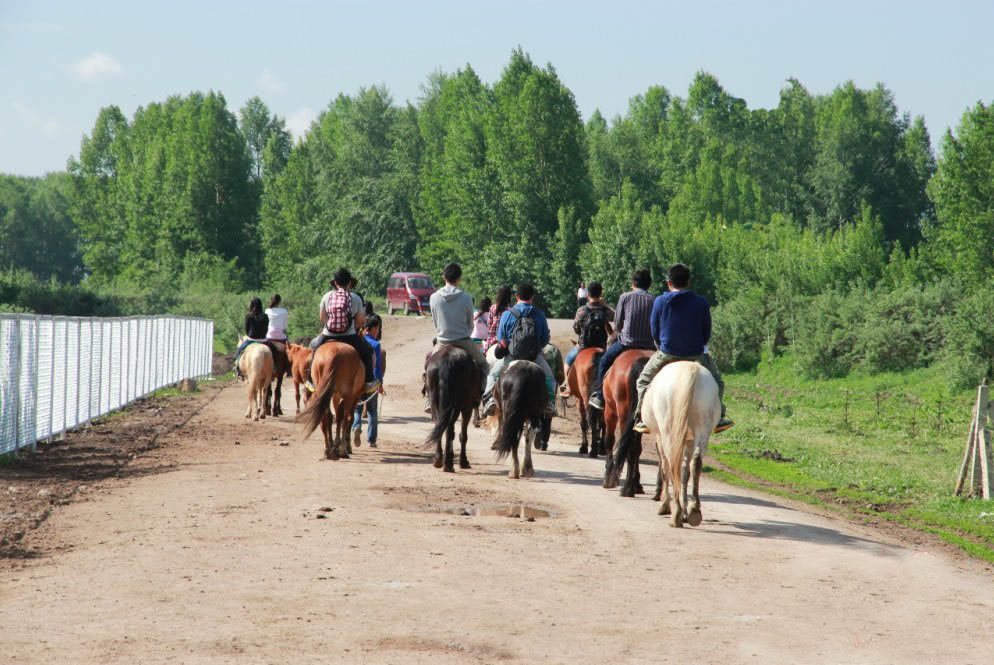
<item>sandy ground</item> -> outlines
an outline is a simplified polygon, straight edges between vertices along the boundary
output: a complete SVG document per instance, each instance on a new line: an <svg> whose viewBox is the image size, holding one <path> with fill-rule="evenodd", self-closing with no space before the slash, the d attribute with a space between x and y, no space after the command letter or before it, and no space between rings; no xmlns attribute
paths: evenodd
<svg viewBox="0 0 994 665"><path fill-rule="evenodd" d="M322 461L319 433L303 442L290 418L247 423L243 385L210 388L190 401L194 414L130 463L131 472L92 483L20 540L23 550L42 553L38 558L0 559L0 614L3 663L133 664L138 663L668 663L978 663L989 659L994 645L994 578L986 565L907 543L704 477L702 495L705 522L699 528L671 529L649 498L623 499L599 486L604 462L576 456L576 434L555 433L548 452L535 454L536 479L511 481L506 463L495 464L486 431L470 430L470 470L442 474L421 445L428 426L418 390L424 353L432 334L427 320L387 317L385 345L389 352L387 391L377 450L363 445L351 460ZM528 519L458 514L511 504L546 510L551 516ZM644 478L655 478L655 466L644 465Z"/></svg>

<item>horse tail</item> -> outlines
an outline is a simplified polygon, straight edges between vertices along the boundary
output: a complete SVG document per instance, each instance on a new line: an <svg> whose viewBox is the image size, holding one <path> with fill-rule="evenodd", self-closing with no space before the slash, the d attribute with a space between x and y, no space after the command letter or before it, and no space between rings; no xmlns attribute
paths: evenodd
<svg viewBox="0 0 994 665"><path fill-rule="evenodd" d="M297 421L305 423L303 438L308 437L320 424L326 412L330 411L330 406L334 391L335 377L339 357L336 353L332 358L329 373L323 377L315 392L311 397L305 410L297 416Z"/></svg>
<svg viewBox="0 0 994 665"><path fill-rule="evenodd" d="M450 383L454 375L455 364L449 354L438 358L438 366L427 371L426 383L431 393L432 372L437 380L436 386L438 411L435 423L425 442L425 446L437 445L448 428L454 425L460 415L459 404L460 392Z"/></svg>
<svg viewBox="0 0 994 665"><path fill-rule="evenodd" d="M675 384L670 393L671 402L666 418L666 422L661 425L661 430L667 437L676 462L670 460L671 465L675 463L680 465L687 442L691 407L694 397L698 375L696 363L687 362L681 369L676 378Z"/></svg>
<svg viewBox="0 0 994 665"><path fill-rule="evenodd" d="M626 460L637 433L633 430L636 416L637 379L650 358L638 358L630 368L628 378L629 412L626 418L624 427L614 449L614 468L619 476L623 465Z"/></svg>
<svg viewBox="0 0 994 665"><path fill-rule="evenodd" d="M543 373L541 380L537 380L537 374L522 371L517 374L515 381L510 381L510 390L506 396L502 394L502 424L497 436L496 448L498 461L503 459L515 449L518 444L523 428L531 420L536 427L540 427L539 414L531 413L537 404L539 409L543 409L545 402L545 381Z"/></svg>

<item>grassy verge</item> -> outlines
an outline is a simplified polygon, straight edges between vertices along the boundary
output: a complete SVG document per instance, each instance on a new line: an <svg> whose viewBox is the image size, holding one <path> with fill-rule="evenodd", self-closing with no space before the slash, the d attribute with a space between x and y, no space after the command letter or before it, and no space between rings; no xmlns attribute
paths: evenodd
<svg viewBox="0 0 994 665"><path fill-rule="evenodd" d="M726 375L726 402L736 427L712 439L711 452L721 467L711 474L721 480L849 513L854 516L871 515L931 533L984 560L994 561L994 502L952 496L970 421L974 393L949 393L943 377L935 370L813 381L802 379L787 356L761 365L757 372Z"/></svg>

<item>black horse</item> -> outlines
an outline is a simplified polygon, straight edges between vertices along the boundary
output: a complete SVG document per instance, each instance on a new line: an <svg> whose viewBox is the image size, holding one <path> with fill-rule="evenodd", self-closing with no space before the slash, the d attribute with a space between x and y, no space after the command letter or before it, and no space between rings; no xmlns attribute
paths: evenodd
<svg viewBox="0 0 994 665"><path fill-rule="evenodd" d="M456 422L462 415L462 424L459 438L461 446L460 459L460 469L471 469L466 453L467 431L473 411L479 402L481 378L475 363L467 352L455 346L444 345L429 360L426 370L426 387L430 403L434 426L425 443L436 447L434 466L448 472L454 472L454 458L453 443ZM443 461L442 442L443 433L447 437Z"/></svg>
<svg viewBox="0 0 994 665"><path fill-rule="evenodd" d="M540 435L545 424L544 410L547 399L545 376L540 367L534 363L521 361L510 364L503 372L494 392L497 405L498 432L494 447L498 460L512 453L513 465L508 477L515 479L522 477L532 477L534 473L531 456L531 449L533 445L537 448L541 445ZM519 471L518 448L522 430L525 434L525 460Z"/></svg>

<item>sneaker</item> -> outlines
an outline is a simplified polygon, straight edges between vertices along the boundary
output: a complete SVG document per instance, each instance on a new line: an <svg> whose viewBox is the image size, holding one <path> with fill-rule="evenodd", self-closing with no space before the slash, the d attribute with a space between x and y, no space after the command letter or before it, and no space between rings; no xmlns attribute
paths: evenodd
<svg viewBox="0 0 994 665"><path fill-rule="evenodd" d="M592 395L588 401L588 405L596 409L600 410L604 410L603 398L598 394L594 394L596 395Z"/></svg>
<svg viewBox="0 0 994 665"><path fill-rule="evenodd" d="M571 397L572 395L569 385L565 384L559 387L559 396L564 397Z"/></svg>
<svg viewBox="0 0 994 665"><path fill-rule="evenodd" d="M309 392L313 393L315 390L315 388L313 384L309 378L304 384L305 389Z"/></svg>
<svg viewBox="0 0 994 665"><path fill-rule="evenodd" d="M650 433L649 427L645 424L639 419L634 423L633 428L634 431L642 434L646 434Z"/></svg>
<svg viewBox="0 0 994 665"><path fill-rule="evenodd" d="M377 448L377 445L375 441L369 441L367 445L371 448Z"/></svg>
<svg viewBox="0 0 994 665"><path fill-rule="evenodd" d="M734 422L727 418L723 416L715 427L712 433L719 433L724 431L728 429L734 425Z"/></svg>
<svg viewBox="0 0 994 665"><path fill-rule="evenodd" d="M496 405L495 400L491 399L484 404L483 409L481 413L481 417L488 417L494 415L496 411Z"/></svg>

